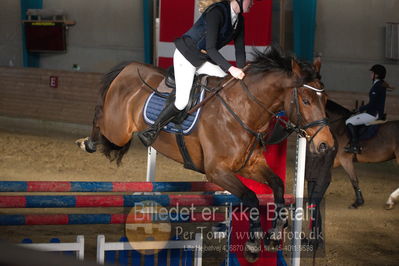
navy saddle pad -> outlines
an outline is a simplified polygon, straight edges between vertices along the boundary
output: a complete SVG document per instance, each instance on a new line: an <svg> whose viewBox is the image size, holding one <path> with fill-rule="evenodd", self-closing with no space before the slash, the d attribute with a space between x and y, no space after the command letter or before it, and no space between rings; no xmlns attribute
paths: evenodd
<svg viewBox="0 0 399 266"><path fill-rule="evenodd" d="M359 140L368 140L374 137L378 134L378 132L380 125L373 125L367 126L361 125L358 130Z"/></svg>
<svg viewBox="0 0 399 266"><path fill-rule="evenodd" d="M147 124L152 125L157 118L164 107L167 100L167 98L160 97L158 94L152 93L147 100L145 105L143 115L144 113L144 119ZM195 113L188 115L179 128L174 124L176 123L171 122L164 127L163 130L170 133L181 133L185 135L189 135L195 126L198 121L201 109L200 107ZM205 90L201 90L200 96L197 102L201 102L203 99L205 94ZM161 94L168 97L170 93L163 93Z"/></svg>

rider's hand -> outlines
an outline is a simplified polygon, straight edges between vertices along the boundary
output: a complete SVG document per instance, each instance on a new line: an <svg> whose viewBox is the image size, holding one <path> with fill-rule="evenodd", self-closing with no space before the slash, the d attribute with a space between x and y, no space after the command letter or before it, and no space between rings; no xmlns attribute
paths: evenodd
<svg viewBox="0 0 399 266"><path fill-rule="evenodd" d="M232 66L228 69L229 72L234 78L242 80L244 78L245 74L242 70L242 69Z"/></svg>

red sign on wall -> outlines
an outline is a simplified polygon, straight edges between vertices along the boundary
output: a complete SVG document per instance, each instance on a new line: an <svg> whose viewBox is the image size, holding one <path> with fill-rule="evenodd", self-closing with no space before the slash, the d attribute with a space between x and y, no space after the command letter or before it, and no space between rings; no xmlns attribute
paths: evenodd
<svg viewBox="0 0 399 266"><path fill-rule="evenodd" d="M58 76L50 76L49 81L49 86L53 88L57 88L58 86Z"/></svg>

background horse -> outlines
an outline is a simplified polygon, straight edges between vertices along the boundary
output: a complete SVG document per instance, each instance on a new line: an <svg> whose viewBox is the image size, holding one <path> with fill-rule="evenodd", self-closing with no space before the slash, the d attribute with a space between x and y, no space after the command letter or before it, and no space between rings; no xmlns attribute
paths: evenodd
<svg viewBox="0 0 399 266"><path fill-rule="evenodd" d="M342 166L348 175L352 184L355 194L355 202L349 206L352 208L356 208L364 204L364 199L359 184L358 178L354 166L354 162L367 163L385 162L396 158L396 161L399 162L399 121L390 121L380 125L376 136L368 140L361 140L360 145L362 148L362 153L356 155L344 152L344 147L350 141L346 129L345 120L351 116L352 112L333 101L327 100L326 111L328 117L331 130L338 143L338 151L334 163L334 167Z"/></svg>
<svg viewBox="0 0 399 266"><path fill-rule="evenodd" d="M259 208L259 202L254 192L246 187L235 175L238 174L268 185L272 188L278 212L284 205L284 183L268 166L263 156L263 144L271 118L280 110L284 110L290 120L295 122L298 130L313 138L310 145L311 153L323 153L333 146L333 137L326 124L324 107L326 100L326 95L315 91L323 87L315 75L304 75L300 67L293 58L282 55L276 48L271 48L266 53L256 52L255 59L250 65L243 81L235 80L228 85L202 107L200 119L192 133L185 137L185 142L194 164L199 171L205 173L208 181L216 184L240 198L244 206L252 208ZM143 118L143 107L151 91L148 87L156 88L165 77L162 69L139 63L131 63L118 66L105 76L98 104L95 110L91 138L78 140L78 145L86 151L95 151L96 144L103 143L103 153L110 159L120 163L123 156L129 148L133 133L144 130L147 126ZM153 146L157 151L178 162L184 163L174 135L162 131ZM260 217L250 215L250 238L245 247L247 260L252 261L257 259L261 244L259 236L261 232ZM208 87L218 87L230 77L222 79L212 77L208 79ZM273 222L273 232L280 232L285 224L280 218ZM277 241L264 241L274 250L279 244L280 239L273 239ZM303 88L304 82L308 86Z"/></svg>

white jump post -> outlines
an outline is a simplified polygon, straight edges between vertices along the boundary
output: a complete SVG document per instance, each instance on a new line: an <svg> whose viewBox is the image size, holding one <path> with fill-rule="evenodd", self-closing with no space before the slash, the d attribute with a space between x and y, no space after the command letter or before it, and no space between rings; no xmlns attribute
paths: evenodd
<svg viewBox="0 0 399 266"><path fill-rule="evenodd" d="M292 240L293 249L291 261L291 266L300 266L301 246L301 241L300 234L302 230L302 221L304 213L303 207L304 185L305 171L306 153L306 149L307 141L305 137L297 137L296 162L296 171L294 188L295 200L295 214L293 223L294 235L293 242Z"/></svg>
<svg viewBox="0 0 399 266"><path fill-rule="evenodd" d="M150 146L148 149L147 168L147 172L146 181L149 182L155 182L155 178L156 162L157 151L153 148Z"/></svg>
<svg viewBox="0 0 399 266"><path fill-rule="evenodd" d="M18 244L18 246L37 250L42 251L75 251L77 259L82 260L84 259L84 236L80 235L78 235L76 239L76 242L70 243L28 243Z"/></svg>

